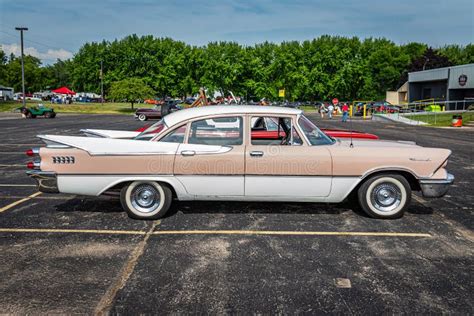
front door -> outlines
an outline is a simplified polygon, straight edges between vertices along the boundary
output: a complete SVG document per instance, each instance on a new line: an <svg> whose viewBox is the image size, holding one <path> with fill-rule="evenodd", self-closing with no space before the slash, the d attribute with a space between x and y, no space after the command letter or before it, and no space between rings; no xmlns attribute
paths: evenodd
<svg viewBox="0 0 474 316"><path fill-rule="evenodd" d="M250 144L246 147L245 156L245 195L251 197L269 197L274 196L281 199L295 197L327 197L331 191L332 175L332 161L328 149L323 146L311 146L305 144L294 125L294 117L264 117L257 119L253 118L249 121L254 124L251 128ZM273 129L277 125L277 132ZM264 131L269 131L265 135Z"/></svg>
<svg viewBox="0 0 474 316"><path fill-rule="evenodd" d="M187 135L184 143L180 145L176 154L174 169L174 174L185 187L188 193L198 198L221 198L227 196L244 196L244 163L245 147L243 141L243 118L239 116L228 116L226 117L216 117L194 121L189 124Z"/></svg>

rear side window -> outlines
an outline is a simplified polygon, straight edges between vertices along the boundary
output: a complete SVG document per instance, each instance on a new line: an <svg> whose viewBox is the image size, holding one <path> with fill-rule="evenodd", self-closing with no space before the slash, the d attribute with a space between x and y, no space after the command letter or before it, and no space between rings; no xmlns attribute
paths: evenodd
<svg viewBox="0 0 474 316"><path fill-rule="evenodd" d="M186 130L186 125L184 125L182 126L177 128L170 132L165 136L158 141L162 142L181 143L185 142L184 141Z"/></svg>
<svg viewBox="0 0 474 316"><path fill-rule="evenodd" d="M242 117L222 117L218 118L207 119L191 122L188 141L189 144L220 145L242 145L243 141L243 122Z"/></svg>

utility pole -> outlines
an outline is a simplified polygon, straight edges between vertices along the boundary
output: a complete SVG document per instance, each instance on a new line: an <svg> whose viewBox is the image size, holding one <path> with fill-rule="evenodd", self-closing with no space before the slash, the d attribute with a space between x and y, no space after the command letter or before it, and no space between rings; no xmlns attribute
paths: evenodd
<svg viewBox="0 0 474 316"><path fill-rule="evenodd" d="M15 29L18 31L20 31L21 37L21 59L22 79L22 102L24 108L26 105L25 87L25 83L24 64L24 49L23 32L28 30L28 28L24 27L16 27Z"/></svg>
<svg viewBox="0 0 474 316"><path fill-rule="evenodd" d="M101 66L100 72L101 86L101 103L103 106L104 101L104 97L103 80L103 61L102 59L100 64Z"/></svg>

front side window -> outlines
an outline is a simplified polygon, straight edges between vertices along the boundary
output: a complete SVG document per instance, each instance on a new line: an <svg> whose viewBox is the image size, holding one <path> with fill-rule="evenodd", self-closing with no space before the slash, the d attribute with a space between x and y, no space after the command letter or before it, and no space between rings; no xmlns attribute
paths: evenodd
<svg viewBox="0 0 474 316"><path fill-rule="evenodd" d="M182 126L177 128L169 132L169 133L159 140L161 142L181 143L183 144L186 133L186 125L184 125Z"/></svg>
<svg viewBox="0 0 474 316"><path fill-rule="evenodd" d="M309 119L302 115L299 119L298 123L301 129L307 138L311 145L327 145L332 144L336 141L335 140L331 138L316 127Z"/></svg>
<svg viewBox="0 0 474 316"><path fill-rule="evenodd" d="M303 143L292 123L292 119L289 117L253 117L251 120L251 141L252 145L302 145Z"/></svg>
<svg viewBox="0 0 474 316"><path fill-rule="evenodd" d="M191 122L188 140L189 145L190 144L221 145L221 146L230 145L242 145L243 141L243 122L242 117L222 117L218 118L205 119Z"/></svg>

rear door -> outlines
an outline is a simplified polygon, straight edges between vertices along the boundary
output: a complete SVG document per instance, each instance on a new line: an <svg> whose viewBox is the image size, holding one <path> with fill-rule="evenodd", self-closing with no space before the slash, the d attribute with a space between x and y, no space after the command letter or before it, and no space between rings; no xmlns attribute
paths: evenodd
<svg viewBox="0 0 474 316"><path fill-rule="evenodd" d="M188 193L193 195L197 198L244 196L244 162L245 148L243 140L244 117L240 116L225 116L197 120L189 123L185 142L179 146L175 159L174 174L185 187Z"/></svg>

